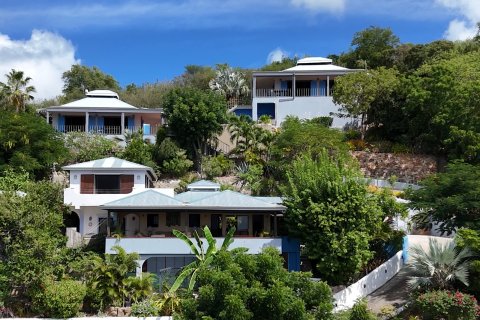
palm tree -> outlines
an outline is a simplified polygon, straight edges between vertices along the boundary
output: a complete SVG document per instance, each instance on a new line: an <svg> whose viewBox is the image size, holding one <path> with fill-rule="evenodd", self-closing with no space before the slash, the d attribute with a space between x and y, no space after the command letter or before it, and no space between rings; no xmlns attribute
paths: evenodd
<svg viewBox="0 0 480 320"><path fill-rule="evenodd" d="M216 77L209 82L210 89L220 93L226 97L227 102L230 102L232 99L240 97L248 94L250 90L247 84L247 82L244 76L240 71L236 71L230 67L226 65L217 65Z"/></svg>
<svg viewBox="0 0 480 320"><path fill-rule="evenodd" d="M198 271L202 268L210 265L218 251L216 244L216 240L214 239L207 225L202 229L209 246L205 250L203 243L196 230L194 234L196 245L183 233L177 230L173 230L173 234L178 238L184 241L191 249L196 258L196 260L184 267L173 284L170 288L169 292L172 293L176 291L188 276L190 276L188 290L192 291L195 284ZM232 227L228 232L221 246L220 250L227 250L230 245L233 241L233 235L235 231L235 227Z"/></svg>
<svg viewBox="0 0 480 320"><path fill-rule="evenodd" d="M24 72L13 69L6 75L8 81L5 83L0 82L0 96L2 96L11 107L14 107L16 112L25 111L25 106L27 101L35 99L31 94L36 91L34 87L27 84L31 81L31 77L24 77Z"/></svg>
<svg viewBox="0 0 480 320"><path fill-rule="evenodd" d="M434 289L451 289L454 283L458 281L468 286L468 271L470 262L469 260L475 255L467 248L459 250L452 241L444 246L434 239L430 239L429 244L429 252L424 251L420 246L414 246L410 249L412 254L409 268L413 273L408 282L409 286L413 289L423 288Z"/></svg>

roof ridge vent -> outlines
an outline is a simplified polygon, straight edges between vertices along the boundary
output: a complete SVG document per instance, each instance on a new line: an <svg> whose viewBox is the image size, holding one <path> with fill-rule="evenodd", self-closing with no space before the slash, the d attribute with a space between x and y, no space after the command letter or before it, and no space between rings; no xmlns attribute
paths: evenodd
<svg viewBox="0 0 480 320"><path fill-rule="evenodd" d="M102 98L114 98L119 99L119 95L115 92L110 90L94 90L92 91L86 91L86 93L85 93L87 97Z"/></svg>

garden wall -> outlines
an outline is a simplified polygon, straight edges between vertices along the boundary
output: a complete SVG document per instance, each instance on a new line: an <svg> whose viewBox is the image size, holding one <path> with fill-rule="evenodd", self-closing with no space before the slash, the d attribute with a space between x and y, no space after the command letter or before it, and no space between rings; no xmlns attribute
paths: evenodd
<svg viewBox="0 0 480 320"><path fill-rule="evenodd" d="M370 273L369 274L350 286L334 295L334 311L337 312L351 308L359 298L362 298L373 292L385 284L389 280L398 273L398 272L404 265L402 257L403 251L399 251L397 254L377 268Z"/></svg>
<svg viewBox="0 0 480 320"><path fill-rule="evenodd" d="M365 176L373 178L380 178L387 179L393 176L397 177L399 181L410 182L416 182L429 175L437 172L437 157L426 155L405 154L383 153L375 153L363 151L352 151L351 154L358 160L361 169Z"/></svg>

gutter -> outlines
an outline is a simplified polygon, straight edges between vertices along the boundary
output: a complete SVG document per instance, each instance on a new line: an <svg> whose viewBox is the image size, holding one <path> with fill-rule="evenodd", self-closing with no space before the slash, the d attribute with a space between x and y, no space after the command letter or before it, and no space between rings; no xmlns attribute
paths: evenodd
<svg viewBox="0 0 480 320"><path fill-rule="evenodd" d="M296 84L296 75L294 71L292 74L292 98L289 98L279 99L279 102L293 101L295 100Z"/></svg>

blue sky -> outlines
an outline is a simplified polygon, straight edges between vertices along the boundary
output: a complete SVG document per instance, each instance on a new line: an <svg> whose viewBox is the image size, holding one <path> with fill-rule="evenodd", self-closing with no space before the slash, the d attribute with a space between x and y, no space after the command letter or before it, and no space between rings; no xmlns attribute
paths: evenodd
<svg viewBox="0 0 480 320"><path fill-rule="evenodd" d="M96 66L115 77L121 84L150 82L168 80L182 73L186 64L212 65L222 63L248 68L257 68L282 55L306 55L323 56L348 50L353 34L371 25L391 28L400 38L402 42L423 43L442 38L464 39L475 34L475 21L480 21L480 0L294 0L188 0L166 1L138 0L95 1L57 0L1 0L0 5L0 75L13 68L25 70L34 80L40 98L51 97L61 92L61 74L73 63Z"/></svg>

